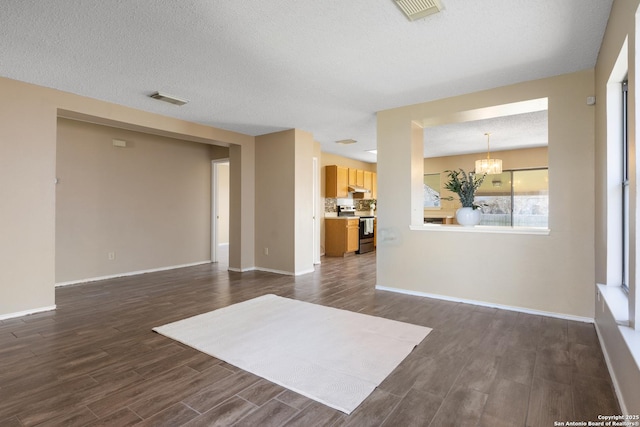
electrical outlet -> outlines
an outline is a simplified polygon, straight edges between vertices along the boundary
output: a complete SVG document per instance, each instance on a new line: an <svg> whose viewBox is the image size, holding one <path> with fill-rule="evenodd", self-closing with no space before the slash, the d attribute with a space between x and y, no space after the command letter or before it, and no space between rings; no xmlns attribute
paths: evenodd
<svg viewBox="0 0 640 427"><path fill-rule="evenodd" d="M268 247L265 247L264 250L264 255L268 255L267 256L269 255L269 251Z"/></svg>
<svg viewBox="0 0 640 427"><path fill-rule="evenodd" d="M113 260L115 260L115 252L108 252L108 259L112 261Z"/></svg>

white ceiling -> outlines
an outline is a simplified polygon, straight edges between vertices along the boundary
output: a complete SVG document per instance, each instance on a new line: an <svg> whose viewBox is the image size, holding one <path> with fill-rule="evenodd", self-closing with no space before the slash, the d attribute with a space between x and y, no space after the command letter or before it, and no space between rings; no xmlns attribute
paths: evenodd
<svg viewBox="0 0 640 427"><path fill-rule="evenodd" d="M375 111L591 68L595 63L613 0L442 0L444 11L415 22L408 21L391 0L239 0L135 0L3 0L0 4L0 75L144 110L253 135L294 128L310 131L325 151L373 163L375 156L366 152L376 146ZM156 90L191 100L182 108L148 98ZM339 146L335 141L352 138L359 143ZM484 141L483 129L477 137L480 144Z"/></svg>
<svg viewBox="0 0 640 427"><path fill-rule="evenodd" d="M540 147L548 145L548 110L538 111L497 117L493 118L428 127L424 128L424 157L438 157L454 154L487 153L487 137L484 133L490 133L490 152L513 149Z"/></svg>

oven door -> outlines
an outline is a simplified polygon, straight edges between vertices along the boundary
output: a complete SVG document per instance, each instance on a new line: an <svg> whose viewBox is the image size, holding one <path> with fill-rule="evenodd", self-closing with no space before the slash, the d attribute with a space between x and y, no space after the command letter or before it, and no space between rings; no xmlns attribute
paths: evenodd
<svg viewBox="0 0 640 427"><path fill-rule="evenodd" d="M374 228L372 222L374 218L360 218L359 227L359 248L357 252L359 254L370 252L374 251Z"/></svg>

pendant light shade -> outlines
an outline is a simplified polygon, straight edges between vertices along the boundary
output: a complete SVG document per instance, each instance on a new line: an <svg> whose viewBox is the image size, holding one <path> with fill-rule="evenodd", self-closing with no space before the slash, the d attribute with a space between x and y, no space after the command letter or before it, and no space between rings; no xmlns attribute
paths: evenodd
<svg viewBox="0 0 640 427"><path fill-rule="evenodd" d="M489 175L500 174L502 173L502 159L490 159L490 145L489 141L490 133L484 133L487 137L487 158L485 159L476 160L475 165L475 174L485 174Z"/></svg>

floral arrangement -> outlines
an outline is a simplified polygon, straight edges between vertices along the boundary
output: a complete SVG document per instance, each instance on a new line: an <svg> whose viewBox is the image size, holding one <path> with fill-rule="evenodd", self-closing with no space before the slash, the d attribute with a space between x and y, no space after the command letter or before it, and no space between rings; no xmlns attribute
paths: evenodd
<svg viewBox="0 0 640 427"><path fill-rule="evenodd" d="M449 181L443 186L448 190L457 194L463 207L470 207L474 209L478 209L478 206L474 205L475 192L482 184L487 174L479 175L469 171L468 175L463 169L456 170L458 171L447 170Z"/></svg>

